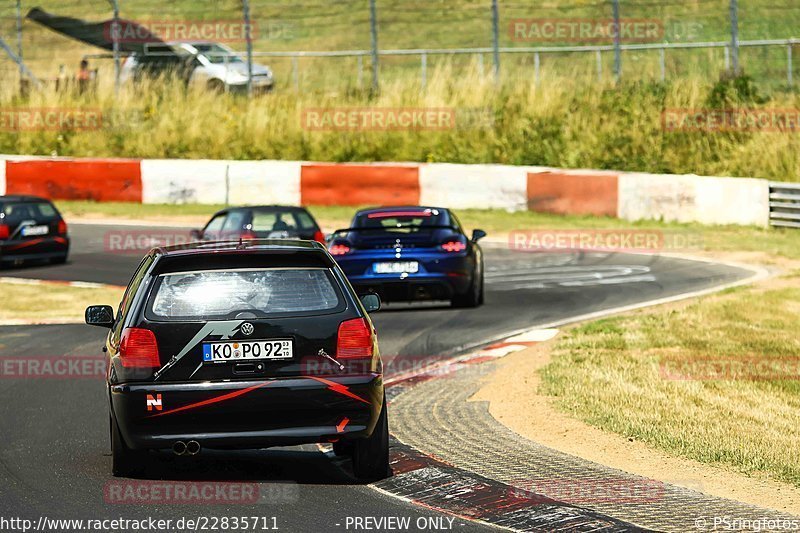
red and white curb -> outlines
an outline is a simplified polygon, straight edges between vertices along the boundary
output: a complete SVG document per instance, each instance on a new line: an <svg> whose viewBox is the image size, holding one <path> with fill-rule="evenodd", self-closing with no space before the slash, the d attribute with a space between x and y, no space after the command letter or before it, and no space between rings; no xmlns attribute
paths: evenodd
<svg viewBox="0 0 800 533"><path fill-rule="evenodd" d="M384 386L391 387L411 381L425 380L454 372L467 365L478 364L488 361L499 359L508 355L525 349L536 344L552 339L559 333L558 329L537 329L528 331L491 344L482 349L456 357L430 364L424 367L390 377L384 381Z"/></svg>

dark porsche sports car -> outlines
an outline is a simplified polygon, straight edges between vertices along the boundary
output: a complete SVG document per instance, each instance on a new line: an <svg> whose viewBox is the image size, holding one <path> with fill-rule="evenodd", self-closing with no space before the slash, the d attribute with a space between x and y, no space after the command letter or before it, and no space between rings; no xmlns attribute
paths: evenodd
<svg viewBox="0 0 800 533"><path fill-rule="evenodd" d="M217 240L262 239L294 239L313 240L325 244L325 237L313 216L302 206L266 206L231 207L216 213L202 230L193 231L193 237L198 240L212 241Z"/></svg>
<svg viewBox="0 0 800 533"><path fill-rule="evenodd" d="M375 330L367 313L381 307L376 294L358 299L338 266L320 243L303 241L271 241L216 242L153 249L138 266L114 318L111 306L91 306L86 311L86 324L111 328L105 345L110 362L107 383L114 476L135 474L145 468L148 450L170 450L177 455L197 455L202 448L255 449L279 445L333 442L335 453L352 457L354 475L367 480L388 475L388 428L381 362Z"/></svg>
<svg viewBox="0 0 800 533"><path fill-rule="evenodd" d="M451 300L454 307L478 307L484 301L484 282L483 253L477 242L487 234L481 230L474 230L471 237L467 237L458 219L450 210L442 208L411 206L407 207L389 207L363 210L356 213L350 228L335 232L330 241L329 250L358 292L375 292L387 301L432 299L437 300Z"/></svg>
<svg viewBox="0 0 800 533"><path fill-rule="evenodd" d="M66 262L68 255L70 242L67 232L67 225L54 205L48 200L34 196L0 196L0 262L4 264L16 264L28 261L42 260L58 263Z"/></svg>

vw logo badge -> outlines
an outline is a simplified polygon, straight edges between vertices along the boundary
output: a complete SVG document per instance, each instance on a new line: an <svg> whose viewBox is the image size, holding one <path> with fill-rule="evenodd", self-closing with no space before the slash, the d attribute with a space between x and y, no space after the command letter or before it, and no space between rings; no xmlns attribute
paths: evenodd
<svg viewBox="0 0 800 533"><path fill-rule="evenodd" d="M252 334L254 330L254 326L250 323L244 322L241 327L241 331L244 335L248 336Z"/></svg>

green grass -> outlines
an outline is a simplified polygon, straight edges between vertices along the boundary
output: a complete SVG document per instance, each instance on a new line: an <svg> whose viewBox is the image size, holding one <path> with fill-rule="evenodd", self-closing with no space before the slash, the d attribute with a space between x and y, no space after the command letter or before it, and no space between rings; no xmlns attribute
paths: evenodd
<svg viewBox="0 0 800 533"><path fill-rule="evenodd" d="M544 393L554 396L557 407L592 425L641 441L672 454L708 463L725 465L746 474L765 475L800 487L800 450L797 446L800 409L800 345L795 334L800 328L797 302L800 297L797 273L771 289L741 288L699 301L679 310L647 310L628 316L606 319L568 330L555 346L552 361L542 372ZM742 372L721 380L667 380L662 371L689 366L702 376L718 365L738 361ZM764 361L782 361L788 369L779 374L789 379L761 378L755 366ZM710 360L713 364L703 363L699 358Z"/></svg>
<svg viewBox="0 0 800 533"><path fill-rule="evenodd" d="M48 89L23 98L0 86L0 107L98 109L103 112L103 128L87 131L70 130L0 131L0 153L157 158L270 159L325 161L402 161L484 163L608 169L665 173L689 173L797 180L800 175L800 139L795 133L676 133L663 131L661 120L663 109L726 106L799 108L800 94L741 95L729 87L721 94L712 83L695 78L673 83L636 83L601 87L572 83L566 79L537 88L521 77L498 87L474 71L466 77L446 68L435 72L424 95L413 81L396 81L375 98L357 90L345 95L281 94L249 101L232 96L220 97L201 91L186 91L180 84L156 83L124 89L117 98L107 83L95 93L81 95ZM452 108L459 117L479 109L489 120L445 130L377 131L308 131L301 120L305 108L366 107L390 108Z"/></svg>
<svg viewBox="0 0 800 533"><path fill-rule="evenodd" d="M122 296L123 289L110 287L96 288L70 287L66 286L50 285L44 288L37 285L27 284L23 281L0 281L0 293L3 299L4 305L0 313L0 320L41 320L66 319L82 323L86 307L90 305L110 305L116 309ZM48 297L42 298L43 290Z"/></svg>

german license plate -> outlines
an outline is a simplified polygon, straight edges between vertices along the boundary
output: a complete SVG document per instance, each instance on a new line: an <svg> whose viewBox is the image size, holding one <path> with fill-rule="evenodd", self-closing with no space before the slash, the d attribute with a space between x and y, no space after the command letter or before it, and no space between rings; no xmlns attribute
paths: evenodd
<svg viewBox="0 0 800 533"><path fill-rule="evenodd" d="M406 273L417 273L419 270L418 262L414 261L406 261L404 262L387 262L375 263L373 267L375 273L379 274Z"/></svg>
<svg viewBox="0 0 800 533"><path fill-rule="evenodd" d="M21 229L21 236L36 236L47 235L49 231L49 227L46 225L37 225L33 226L27 226Z"/></svg>
<svg viewBox="0 0 800 533"><path fill-rule="evenodd" d="M208 363L220 363L265 360L284 360L293 358L293 348L291 339L277 339L275 340L249 341L239 341L208 343L203 343L203 362Z"/></svg>

